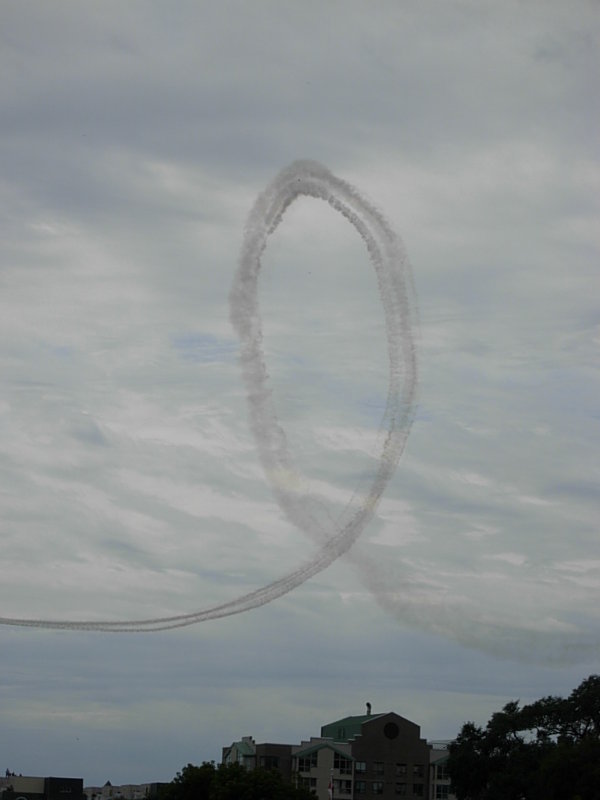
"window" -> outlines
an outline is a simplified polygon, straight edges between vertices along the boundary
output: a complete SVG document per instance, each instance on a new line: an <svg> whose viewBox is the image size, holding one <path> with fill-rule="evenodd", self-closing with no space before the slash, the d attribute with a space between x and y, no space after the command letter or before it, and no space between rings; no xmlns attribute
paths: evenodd
<svg viewBox="0 0 600 800"><path fill-rule="evenodd" d="M450 778L446 764L439 764L436 769L437 780L446 780Z"/></svg>
<svg viewBox="0 0 600 800"><path fill-rule="evenodd" d="M413 778L423 778L424 776L424 766L421 764L414 764L413 769Z"/></svg>
<svg viewBox="0 0 600 800"><path fill-rule="evenodd" d="M358 773L365 773L366 771L366 762L359 761L355 761L355 772Z"/></svg>
<svg viewBox="0 0 600 800"><path fill-rule="evenodd" d="M355 781L355 794L365 794L367 786L366 781L362 780L357 780L359 781Z"/></svg>
<svg viewBox="0 0 600 800"><path fill-rule="evenodd" d="M405 763L396 763L396 776L403 777L407 775L407 764Z"/></svg>
<svg viewBox="0 0 600 800"><path fill-rule="evenodd" d="M388 722L384 727L383 732L385 737L392 740L398 737L399 733L399 729L397 724L393 722Z"/></svg>
<svg viewBox="0 0 600 800"><path fill-rule="evenodd" d="M413 786L413 796L418 797L423 797L424 791L424 784L420 783L414 783Z"/></svg>
<svg viewBox="0 0 600 800"><path fill-rule="evenodd" d="M382 776L384 773L384 762L374 762L373 766L373 770L375 775Z"/></svg>
<svg viewBox="0 0 600 800"><path fill-rule="evenodd" d="M333 784L333 792L334 798L340 795L352 795L352 781L344 779L334 779Z"/></svg>
<svg viewBox="0 0 600 800"><path fill-rule="evenodd" d="M404 782L396 782L395 787L395 794L399 796L403 797L407 796L407 784Z"/></svg>
<svg viewBox="0 0 600 800"><path fill-rule="evenodd" d="M260 756L260 766L266 769L277 769L279 766L279 757L275 756Z"/></svg>
<svg viewBox="0 0 600 800"><path fill-rule="evenodd" d="M448 800L449 796L449 785L436 785L436 794L435 796L436 800Z"/></svg>
<svg viewBox="0 0 600 800"><path fill-rule="evenodd" d="M346 738L346 732L344 727L339 727L337 730L337 737L338 741L342 740Z"/></svg>
<svg viewBox="0 0 600 800"><path fill-rule="evenodd" d="M372 782L372 793L376 795L379 795L383 794L384 786L384 782L382 781L375 781L377 782Z"/></svg>
<svg viewBox="0 0 600 800"><path fill-rule="evenodd" d="M316 789L317 783L317 779L313 777L298 777L298 785L303 788Z"/></svg>
<svg viewBox="0 0 600 800"><path fill-rule="evenodd" d="M334 768L339 770L340 774L346 774L350 775L352 772L352 763L350 759L343 756L336 752L334 754Z"/></svg>
<svg viewBox="0 0 600 800"><path fill-rule="evenodd" d="M307 756L298 758L298 772L309 772L312 768L317 766L317 759L318 753L315 751Z"/></svg>

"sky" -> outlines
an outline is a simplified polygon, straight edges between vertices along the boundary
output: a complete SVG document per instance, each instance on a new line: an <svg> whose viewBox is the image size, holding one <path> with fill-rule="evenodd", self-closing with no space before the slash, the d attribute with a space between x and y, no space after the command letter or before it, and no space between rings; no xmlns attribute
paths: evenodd
<svg viewBox="0 0 600 800"><path fill-rule="evenodd" d="M0 432L0 749L6 768L22 774L80 776L88 784L168 781L187 763L220 758L221 747L248 734L260 741L300 743L336 717L392 710L416 722L428 739L453 738L467 719L482 724L509 700L565 694L598 669L600 654L600 475L599 136L600 8L589 0L373 2L74 2L27 2L0 5ZM401 237L407 256L387 265L401 283L402 303L395 305L355 223L326 201L339 196L339 180L356 187L355 202ZM254 305L238 299L237 311L261 325L255 341L265 374L260 415L231 306L257 230L264 238ZM92 630L94 624L193 615L220 605L236 613L165 631ZM269 236L256 199L291 175L303 187L293 200L289 182L279 198L291 203ZM238 598L269 598L280 580L301 571L309 579L254 609ZM269 432L284 441L286 464L273 467L264 451ZM10 619L81 623L82 631L5 624ZM312 168L327 188L310 197L303 182ZM401 357L387 353L390 324L403 341ZM390 397L406 412L390 424ZM397 449L386 452L389 430Z"/></svg>

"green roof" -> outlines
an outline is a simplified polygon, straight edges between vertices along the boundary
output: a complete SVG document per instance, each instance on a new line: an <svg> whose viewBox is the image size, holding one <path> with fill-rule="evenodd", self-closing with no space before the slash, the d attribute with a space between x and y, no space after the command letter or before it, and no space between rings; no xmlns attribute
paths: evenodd
<svg viewBox="0 0 600 800"><path fill-rule="evenodd" d="M254 755L255 752L254 747L247 742L240 741L234 743L230 749L236 748L238 752L242 755Z"/></svg>
<svg viewBox="0 0 600 800"><path fill-rule="evenodd" d="M305 757L315 751L317 751L323 748L328 748L342 756L353 761L353 757L348 753L337 747L332 742L317 742L311 744L305 748L294 753L294 757Z"/></svg>
<svg viewBox="0 0 600 800"><path fill-rule="evenodd" d="M337 741L349 741L361 733L362 724L378 717L383 716L382 714L364 714L366 715L349 716L330 723L321 728L321 736L327 738L331 738Z"/></svg>

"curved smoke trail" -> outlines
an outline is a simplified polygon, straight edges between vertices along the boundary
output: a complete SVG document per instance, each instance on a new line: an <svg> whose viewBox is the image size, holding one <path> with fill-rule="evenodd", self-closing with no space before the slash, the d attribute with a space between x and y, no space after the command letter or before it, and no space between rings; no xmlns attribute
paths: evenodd
<svg viewBox="0 0 600 800"><path fill-rule="evenodd" d="M372 518L378 503L402 453L412 422L417 380L415 351L411 328L413 310L409 295L411 287L409 267L402 245L382 215L351 186L315 162L298 161L283 170L258 198L248 218L239 264L230 295L230 317L240 339L242 368L247 394L250 422L264 470L279 505L290 520L321 546L313 558L277 580L231 601L186 614L148 619L120 621L75 621L0 617L0 624L27 627L125 632L166 630L240 613L263 605L287 593L324 569L349 550ZM380 430L382 442L378 466L371 484L366 491L356 492L338 520L332 520L312 497L290 489L286 476L295 472L285 433L278 421L272 401L262 345L262 326L258 300L258 283L262 256L269 237L279 225L287 208L300 196L312 197L326 202L347 219L363 239L376 274L385 318L389 359L389 384L386 407Z"/></svg>

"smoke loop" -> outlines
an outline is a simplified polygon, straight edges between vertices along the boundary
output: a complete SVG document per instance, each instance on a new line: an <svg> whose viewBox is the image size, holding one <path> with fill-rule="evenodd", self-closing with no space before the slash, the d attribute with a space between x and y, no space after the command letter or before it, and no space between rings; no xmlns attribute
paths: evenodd
<svg viewBox="0 0 600 800"><path fill-rule="evenodd" d="M230 318L240 340L242 372L246 388L250 422L264 470L278 504L292 523L321 545L313 558L277 580L231 601L186 614L141 620L109 621L75 621L0 617L0 624L25 627L122 632L157 631L186 626L251 610L282 596L323 570L351 548L373 516L378 503L403 451L413 418L417 378L415 349L412 333L412 315L410 269L401 243L383 216L350 185L316 162L297 161L281 171L256 200L248 219L237 271L230 294ZM381 426L382 446L375 475L367 491L355 494L339 520L329 520L312 497L291 490L279 477L295 472L285 433L279 422L273 405L262 344L262 326L258 298L258 280L261 268L261 258L269 237L279 226L288 207L301 195L326 202L352 225L362 238L376 273L385 318L389 363L389 383L386 407Z"/></svg>

